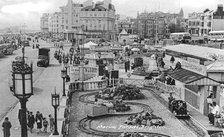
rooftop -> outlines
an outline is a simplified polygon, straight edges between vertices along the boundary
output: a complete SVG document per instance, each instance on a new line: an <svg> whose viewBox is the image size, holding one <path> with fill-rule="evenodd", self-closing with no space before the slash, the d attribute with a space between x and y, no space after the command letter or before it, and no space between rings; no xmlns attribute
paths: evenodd
<svg viewBox="0 0 224 137"><path fill-rule="evenodd" d="M194 45L181 44L179 45L175 45L164 47L163 47L164 49L173 51L181 53L190 55L195 56L201 58L208 59L206 60L214 61L216 57L217 60L224 60L224 50L220 49L211 48L207 47L198 46Z"/></svg>

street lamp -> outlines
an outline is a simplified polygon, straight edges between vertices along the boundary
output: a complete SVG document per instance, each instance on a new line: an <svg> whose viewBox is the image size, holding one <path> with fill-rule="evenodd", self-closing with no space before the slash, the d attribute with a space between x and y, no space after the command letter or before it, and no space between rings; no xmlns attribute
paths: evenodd
<svg viewBox="0 0 224 137"><path fill-rule="evenodd" d="M98 65L102 64L101 63L101 52L98 52L98 59L99 57L98 61Z"/></svg>
<svg viewBox="0 0 224 137"><path fill-rule="evenodd" d="M52 96L51 101L53 108L54 106L55 116L55 123L54 126L55 124L54 131L53 135L59 135L57 128L57 107L58 107L60 102L59 101L59 94L56 93L56 90L54 94L51 94L51 98Z"/></svg>
<svg viewBox="0 0 224 137"><path fill-rule="evenodd" d="M64 66L66 70L66 74L68 74L67 70L69 66L69 64L67 63L65 63Z"/></svg>
<svg viewBox="0 0 224 137"><path fill-rule="evenodd" d="M27 102L29 97L33 95L33 79L32 75L33 71L32 63L30 66L26 64L25 65L24 54L24 46L22 49L23 56L22 61L13 62L12 65L12 73L13 85L13 89L12 91L15 97L16 96L18 98L21 104L21 112L20 110L21 115L20 115L19 119L21 122L21 137L28 137L27 132L27 127L26 102Z"/></svg>
<svg viewBox="0 0 224 137"><path fill-rule="evenodd" d="M65 91L65 79L67 76L67 71L63 68L61 71L61 76L63 80L63 96L66 96Z"/></svg>

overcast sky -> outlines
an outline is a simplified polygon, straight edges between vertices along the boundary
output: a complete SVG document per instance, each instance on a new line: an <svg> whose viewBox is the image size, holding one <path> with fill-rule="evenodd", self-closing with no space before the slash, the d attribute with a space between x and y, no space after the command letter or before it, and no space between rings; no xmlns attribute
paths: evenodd
<svg viewBox="0 0 224 137"><path fill-rule="evenodd" d="M30 28L40 29L39 28L41 14L45 12L50 12L59 11L60 6L66 5L67 0L0 0L0 28L18 25L22 25L26 24ZM116 14L126 15L127 16L136 17L137 11L141 12L146 11L150 12L159 11L175 13L179 13L181 6L184 11L185 17L187 17L188 13L193 12L201 12L205 9L208 8L212 10L216 10L218 4L224 4L224 0L112 0L112 4L114 4L116 9ZM83 2L86 0L72 0L75 2ZM96 1L102 1L100 0L93 0Z"/></svg>

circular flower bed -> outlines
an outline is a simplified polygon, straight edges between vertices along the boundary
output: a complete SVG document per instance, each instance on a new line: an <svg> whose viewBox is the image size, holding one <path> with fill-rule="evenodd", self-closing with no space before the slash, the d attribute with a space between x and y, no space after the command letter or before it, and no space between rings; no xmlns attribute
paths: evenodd
<svg viewBox="0 0 224 137"><path fill-rule="evenodd" d="M143 99L144 97L145 96L141 93L140 88L139 90L136 86L128 85L122 85L122 86L115 88L108 88L103 91L100 91L96 96L95 94L95 98L99 98L107 100L112 100L118 98L120 98L124 100L132 100Z"/></svg>
<svg viewBox="0 0 224 137"><path fill-rule="evenodd" d="M96 103L99 105L103 105L108 107L109 108L113 109L117 112L125 112L130 110L131 109L130 106L126 105L122 100L116 100L118 99L111 101L104 101L106 100L102 101L98 101L98 99Z"/></svg>
<svg viewBox="0 0 224 137"><path fill-rule="evenodd" d="M128 118L125 122L125 124L130 125L146 126L164 126L165 124L165 123L162 118L158 117L155 115L151 113L147 112L142 112L144 113L139 113L133 116L133 115L128 117Z"/></svg>

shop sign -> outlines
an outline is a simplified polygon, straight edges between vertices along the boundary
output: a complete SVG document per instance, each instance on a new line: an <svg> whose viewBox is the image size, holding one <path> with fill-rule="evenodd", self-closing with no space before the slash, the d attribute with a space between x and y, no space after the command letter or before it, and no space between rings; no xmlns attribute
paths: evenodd
<svg viewBox="0 0 224 137"><path fill-rule="evenodd" d="M207 76L206 75L206 70L205 66L204 66L190 62L183 60L181 60L181 65L183 68L188 70L199 74Z"/></svg>
<svg viewBox="0 0 224 137"><path fill-rule="evenodd" d="M190 57L187 57L187 61L195 64L200 64L200 60L199 59L195 59Z"/></svg>

